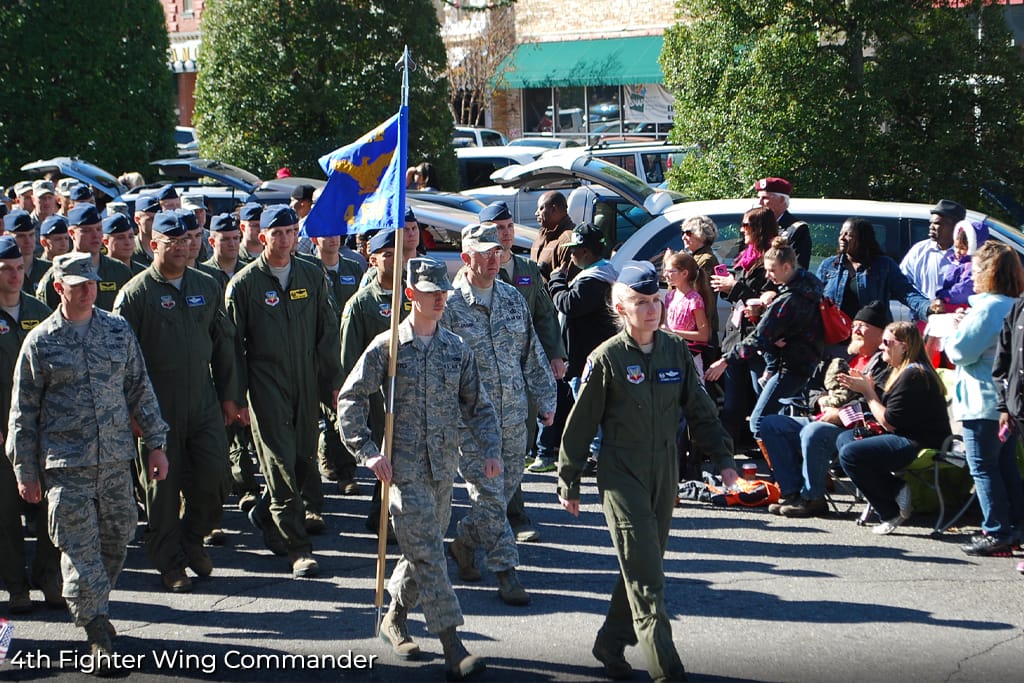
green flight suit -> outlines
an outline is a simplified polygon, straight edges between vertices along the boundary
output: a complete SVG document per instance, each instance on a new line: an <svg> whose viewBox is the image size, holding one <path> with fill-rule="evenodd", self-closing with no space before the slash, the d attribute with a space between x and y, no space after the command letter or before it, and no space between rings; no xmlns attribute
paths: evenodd
<svg viewBox="0 0 1024 683"><path fill-rule="evenodd" d="M675 447L675 436L680 414L685 415L695 438L721 469L734 467L731 440L718 418L716 407L700 385L691 356L684 341L663 331L656 332L652 351L645 354L625 330L601 344L588 358L581 377L582 387L566 422L558 464L558 495L569 500L580 499L580 474L589 454L589 445L600 424L603 431L597 476L597 484L611 537L620 563L620 574L614 589L601 636L626 646L640 643L647 657L649 674L653 679L682 680L683 667L674 645L664 598L665 586L663 562L678 485L678 464Z"/></svg>
<svg viewBox="0 0 1024 683"><path fill-rule="evenodd" d="M242 383L247 391L255 445L270 497L269 511L259 505L253 509L253 516L264 525L273 521L292 555L311 552L312 545L304 526L305 513L300 488L313 464L320 401L330 403L332 392L341 388L342 377L339 365L338 323L323 274L317 267L301 259L291 258L287 286L283 287L271 270L264 254L230 279L225 295L227 314L235 325Z"/></svg>
<svg viewBox="0 0 1024 683"><path fill-rule="evenodd" d="M185 269L179 290L153 265L132 279L120 290L113 312L125 318L137 336L162 415L170 427L165 451L169 465L167 478L157 482L143 476L148 524L144 539L150 562L161 572L187 567L186 545L202 545L204 536L219 526L230 480L227 443L220 402L228 400L241 401L235 353L234 329L223 308L221 287L212 277L193 269ZM149 453L143 448L143 464Z"/></svg>
<svg viewBox="0 0 1024 683"><path fill-rule="evenodd" d="M33 583L40 586L45 576L60 577L59 554L47 533L47 500L45 496L39 504L28 504L19 496L15 474L10 459L0 456L0 576L12 594L27 591L26 561L22 515L31 510L35 509L36 552L31 571ZM15 365L22 344L28 332L51 314L51 310L38 299L23 293L20 298L18 320L13 319L7 312L0 309L0 410L5 432L10 409Z"/></svg>
<svg viewBox="0 0 1024 683"><path fill-rule="evenodd" d="M118 291L133 277L131 270L121 262L101 254L97 271L101 281L97 282L97 296L95 305L105 311L112 311ZM53 286L53 269L51 268L39 283L35 296L55 310L60 302L59 296Z"/></svg>
<svg viewBox="0 0 1024 683"><path fill-rule="evenodd" d="M34 257L31 268L25 272L24 280L22 290L27 294L34 296L37 290L38 285L45 276L52 266L52 262L38 257Z"/></svg>

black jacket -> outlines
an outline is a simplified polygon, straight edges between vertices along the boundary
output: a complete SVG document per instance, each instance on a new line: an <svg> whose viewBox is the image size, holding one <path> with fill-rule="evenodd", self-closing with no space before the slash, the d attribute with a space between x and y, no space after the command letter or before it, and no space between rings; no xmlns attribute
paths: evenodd
<svg viewBox="0 0 1024 683"><path fill-rule="evenodd" d="M757 298L765 291L778 289L773 283L768 280L762 259L745 272L738 266L733 267L733 274L736 279L734 287L727 295L721 294L722 298L733 303L733 310L727 322L721 348L726 352L730 350L751 333L755 326L743 315L739 315L739 325L734 324L736 304L741 303L750 298Z"/></svg>
<svg viewBox="0 0 1024 683"><path fill-rule="evenodd" d="M568 355L567 379L580 376L587 357L600 344L618 331L618 323L612 311L610 299L611 287L617 277L615 269L605 259L580 272L570 280L566 271L553 271L547 287L555 307L559 313L563 338Z"/></svg>
<svg viewBox="0 0 1024 683"><path fill-rule="evenodd" d="M993 374L998 394L998 408L1000 412L1007 412L1019 422L1024 422L1024 297L1016 302L1010 314L1006 319L998 339L997 348L993 366Z"/></svg>
<svg viewBox="0 0 1024 683"><path fill-rule="evenodd" d="M796 252L798 265L805 269L809 269L812 247L812 241L808 224L794 217L787 209L778 219L779 235L785 237Z"/></svg>

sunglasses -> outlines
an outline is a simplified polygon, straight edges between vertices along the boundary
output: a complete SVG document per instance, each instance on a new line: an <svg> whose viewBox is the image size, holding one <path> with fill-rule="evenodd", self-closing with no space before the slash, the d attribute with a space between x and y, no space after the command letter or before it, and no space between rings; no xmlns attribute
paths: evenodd
<svg viewBox="0 0 1024 683"><path fill-rule="evenodd" d="M902 343L898 340L894 339L888 339L883 337L881 341L881 347L889 347L895 344Z"/></svg>

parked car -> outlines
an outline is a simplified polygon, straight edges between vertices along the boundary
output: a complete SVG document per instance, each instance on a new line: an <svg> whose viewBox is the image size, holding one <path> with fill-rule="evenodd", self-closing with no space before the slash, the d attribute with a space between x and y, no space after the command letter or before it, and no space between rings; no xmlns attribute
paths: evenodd
<svg viewBox="0 0 1024 683"><path fill-rule="evenodd" d="M174 135L179 157L188 158L199 156L198 141L196 132L194 127L176 126Z"/></svg>
<svg viewBox="0 0 1024 683"><path fill-rule="evenodd" d="M524 146L531 147L542 147L546 149L556 149L568 147L579 147L584 145L578 139L570 138L547 136L533 136L531 137L525 137L513 140L508 143L509 146L516 147Z"/></svg>
<svg viewBox="0 0 1024 683"><path fill-rule="evenodd" d="M490 175L498 169L511 165L530 163L547 150L542 147L505 146L501 147L470 147L456 149L459 179L459 190L490 185Z"/></svg>
<svg viewBox="0 0 1024 683"><path fill-rule="evenodd" d="M453 142L456 147L480 147L503 146L507 145L508 141L505 135L494 129L463 126L455 126L453 137Z"/></svg>
<svg viewBox="0 0 1024 683"><path fill-rule="evenodd" d="M424 201L443 205L478 214L486 205L478 199L461 193L443 192L438 192L418 190L407 190L407 197L415 198Z"/></svg>

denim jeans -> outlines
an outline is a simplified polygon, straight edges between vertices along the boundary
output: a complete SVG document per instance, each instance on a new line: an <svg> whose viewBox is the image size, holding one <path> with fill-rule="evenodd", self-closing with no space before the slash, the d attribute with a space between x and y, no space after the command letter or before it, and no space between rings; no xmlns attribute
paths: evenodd
<svg viewBox="0 0 1024 683"><path fill-rule="evenodd" d="M801 395L808 381L807 377L784 372L772 376L761 390L749 417L749 429L755 438L759 438L760 423L763 415L778 414L781 408L780 399Z"/></svg>
<svg viewBox="0 0 1024 683"><path fill-rule="evenodd" d="M783 415L765 415L760 422L761 436L770 459L773 473L783 495L791 495L797 492L808 501L824 498L828 467L836 453L836 439L845 429L825 422L812 422L805 418L795 418Z"/></svg>
<svg viewBox="0 0 1024 683"><path fill-rule="evenodd" d="M871 505L881 520L890 520L898 516L899 510L895 498L905 482L892 472L904 469L914 461L921 449L917 443L907 438L893 434L884 434L856 440L852 429L839 434L836 444L841 464L844 470Z"/></svg>
<svg viewBox="0 0 1024 683"><path fill-rule="evenodd" d="M962 420L966 457L983 514L982 530L988 534L1003 537L1013 533L1013 525L1024 520L1024 493L1016 459L1017 436L1014 432L1004 444L998 440L998 420Z"/></svg>

